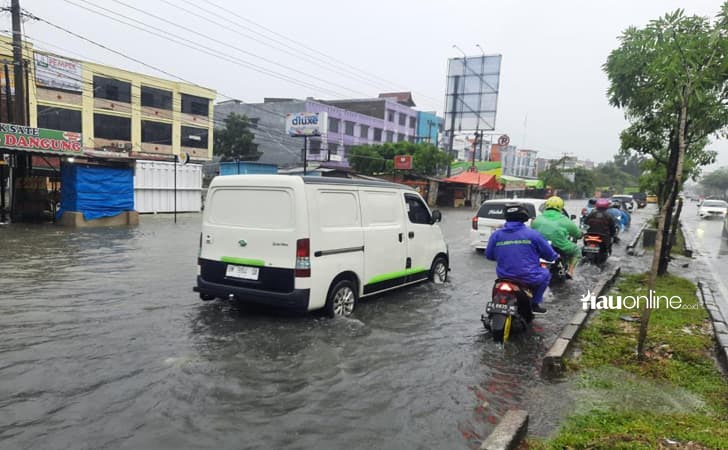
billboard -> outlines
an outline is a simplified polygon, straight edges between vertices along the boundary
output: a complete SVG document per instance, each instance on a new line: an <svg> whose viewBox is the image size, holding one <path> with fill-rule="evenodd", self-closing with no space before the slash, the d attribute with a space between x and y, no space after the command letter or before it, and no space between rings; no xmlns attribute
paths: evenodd
<svg viewBox="0 0 728 450"><path fill-rule="evenodd" d="M328 122L326 112L319 112L315 113L309 112L303 112L299 113L292 113L286 114L285 122L286 132L288 134L295 137L300 136L302 137L319 136L326 133Z"/></svg>
<svg viewBox="0 0 728 450"><path fill-rule="evenodd" d="M0 123L0 146L13 150L47 153L70 156L83 154L82 135L79 133L40 128L35 128L18 125Z"/></svg>
<svg viewBox="0 0 728 450"><path fill-rule="evenodd" d="M413 166L413 161L411 155L397 155L394 159L394 168L397 170L411 170Z"/></svg>
<svg viewBox="0 0 728 450"><path fill-rule="evenodd" d="M82 67L80 62L70 60L50 55L35 52L34 56L36 84L42 87L80 92L82 91Z"/></svg>
<svg viewBox="0 0 728 450"><path fill-rule="evenodd" d="M480 56L452 58L448 61L447 88L445 102L445 125L448 130L458 132L480 130L495 130L500 72L502 55L484 55Z"/></svg>

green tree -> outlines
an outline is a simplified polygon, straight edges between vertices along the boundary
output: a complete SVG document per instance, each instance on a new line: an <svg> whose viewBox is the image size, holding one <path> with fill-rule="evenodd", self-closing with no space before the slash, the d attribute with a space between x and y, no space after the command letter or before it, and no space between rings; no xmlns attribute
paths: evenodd
<svg viewBox="0 0 728 450"><path fill-rule="evenodd" d="M258 151L258 145L254 142L255 136L250 130L251 125L248 116L232 113L224 119L225 128L215 128L214 144L214 154L219 155L221 161L232 161L236 160L245 161L257 161L263 153Z"/></svg>
<svg viewBox="0 0 728 450"><path fill-rule="evenodd" d="M657 275L666 273L670 247L670 227L674 205L683 182L686 157L690 158L692 146L695 150L711 135L725 131L728 121L727 82L728 73L728 3L724 3L715 22L703 17L686 15L679 10L652 21L644 28L629 27L620 37L621 45L610 53L604 68L610 82L608 97L612 105L623 109L631 125L622 135L622 146L649 154L657 161L657 155L667 155L666 160L661 162L666 168L665 196L659 215L657 241L648 283L650 288L654 289ZM643 357L650 310L646 309L643 314L638 342L638 356Z"/></svg>
<svg viewBox="0 0 728 450"><path fill-rule="evenodd" d="M725 198L728 196L728 167L723 167L706 175L700 180L700 184L706 192Z"/></svg>
<svg viewBox="0 0 728 450"><path fill-rule="evenodd" d="M367 145L354 147L349 151L348 159L353 169L359 173L373 175L392 172L394 157L398 155L411 155L413 159L413 172L422 175L433 176L438 174L450 163L450 157L434 145L429 143L420 143L398 142L371 146Z"/></svg>

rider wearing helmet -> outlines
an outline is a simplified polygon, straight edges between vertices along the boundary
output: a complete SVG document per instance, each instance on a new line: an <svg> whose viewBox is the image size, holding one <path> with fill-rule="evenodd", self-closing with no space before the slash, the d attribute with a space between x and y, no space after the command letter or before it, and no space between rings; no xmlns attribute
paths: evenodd
<svg viewBox="0 0 728 450"><path fill-rule="evenodd" d="M592 234L598 234L609 238L610 244L616 234L618 226L614 219L607 211L610 205L609 200L601 198L596 201L595 208L587 217L584 221L587 227L587 233Z"/></svg>
<svg viewBox="0 0 728 450"><path fill-rule="evenodd" d="M615 220L622 231L623 231L629 226L630 218L629 214L621 208L623 206L619 200L613 200L610 205L610 208L607 210L610 215L612 215Z"/></svg>
<svg viewBox="0 0 728 450"><path fill-rule="evenodd" d="M546 309L541 305L545 291L549 284L551 277L548 270L540 266L540 258L552 261L556 259L558 255L543 237L538 232L527 227L525 223L531 218L525 207L517 203L505 204L505 225L497 230L490 236L485 255L487 259L496 261L496 273L499 278L513 279L535 289L532 301L533 312L540 313L545 313Z"/></svg>
<svg viewBox="0 0 728 450"><path fill-rule="evenodd" d="M552 196L545 202L546 209L543 214L536 218L532 224L532 228L538 231L544 238L548 240L558 253L562 255L564 261L568 266L567 276L571 278L577 263L580 252L578 246L568 238L576 240L581 237L581 233L578 227L567 217L563 216L564 204L564 200L557 196Z"/></svg>

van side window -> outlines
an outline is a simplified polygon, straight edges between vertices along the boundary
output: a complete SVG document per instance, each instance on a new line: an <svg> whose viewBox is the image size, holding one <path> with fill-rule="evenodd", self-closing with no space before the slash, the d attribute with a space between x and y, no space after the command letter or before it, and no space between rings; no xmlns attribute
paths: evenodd
<svg viewBox="0 0 728 450"><path fill-rule="evenodd" d="M421 200L417 196L409 194L405 194L405 198L407 206L407 210L410 222L418 224L432 224L431 216L427 208Z"/></svg>
<svg viewBox="0 0 728 450"><path fill-rule="evenodd" d="M356 196L350 192L322 191L319 195L319 205L320 223L322 227L329 228L359 227L361 225L359 217L359 207Z"/></svg>

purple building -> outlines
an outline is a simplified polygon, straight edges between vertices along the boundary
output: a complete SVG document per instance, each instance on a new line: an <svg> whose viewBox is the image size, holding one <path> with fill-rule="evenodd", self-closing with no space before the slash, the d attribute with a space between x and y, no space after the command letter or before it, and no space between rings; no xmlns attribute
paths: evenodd
<svg viewBox="0 0 728 450"><path fill-rule="evenodd" d="M319 138L309 138L308 159L312 161L326 161L328 165L338 165L348 167L347 155L350 148L357 145L407 141L412 142L416 140L418 112L408 105L414 105L407 93L383 94L379 98L330 101L309 99L305 100L266 98L263 103L253 104L232 101L228 101L217 104L215 108L215 121L220 124L230 113L244 114L252 119L257 119L257 123L253 129L259 148L263 153L260 163L275 163L282 167L296 165L302 162L303 139L290 137L285 134L285 117L287 113L310 112L326 112L328 116L328 132Z"/></svg>

